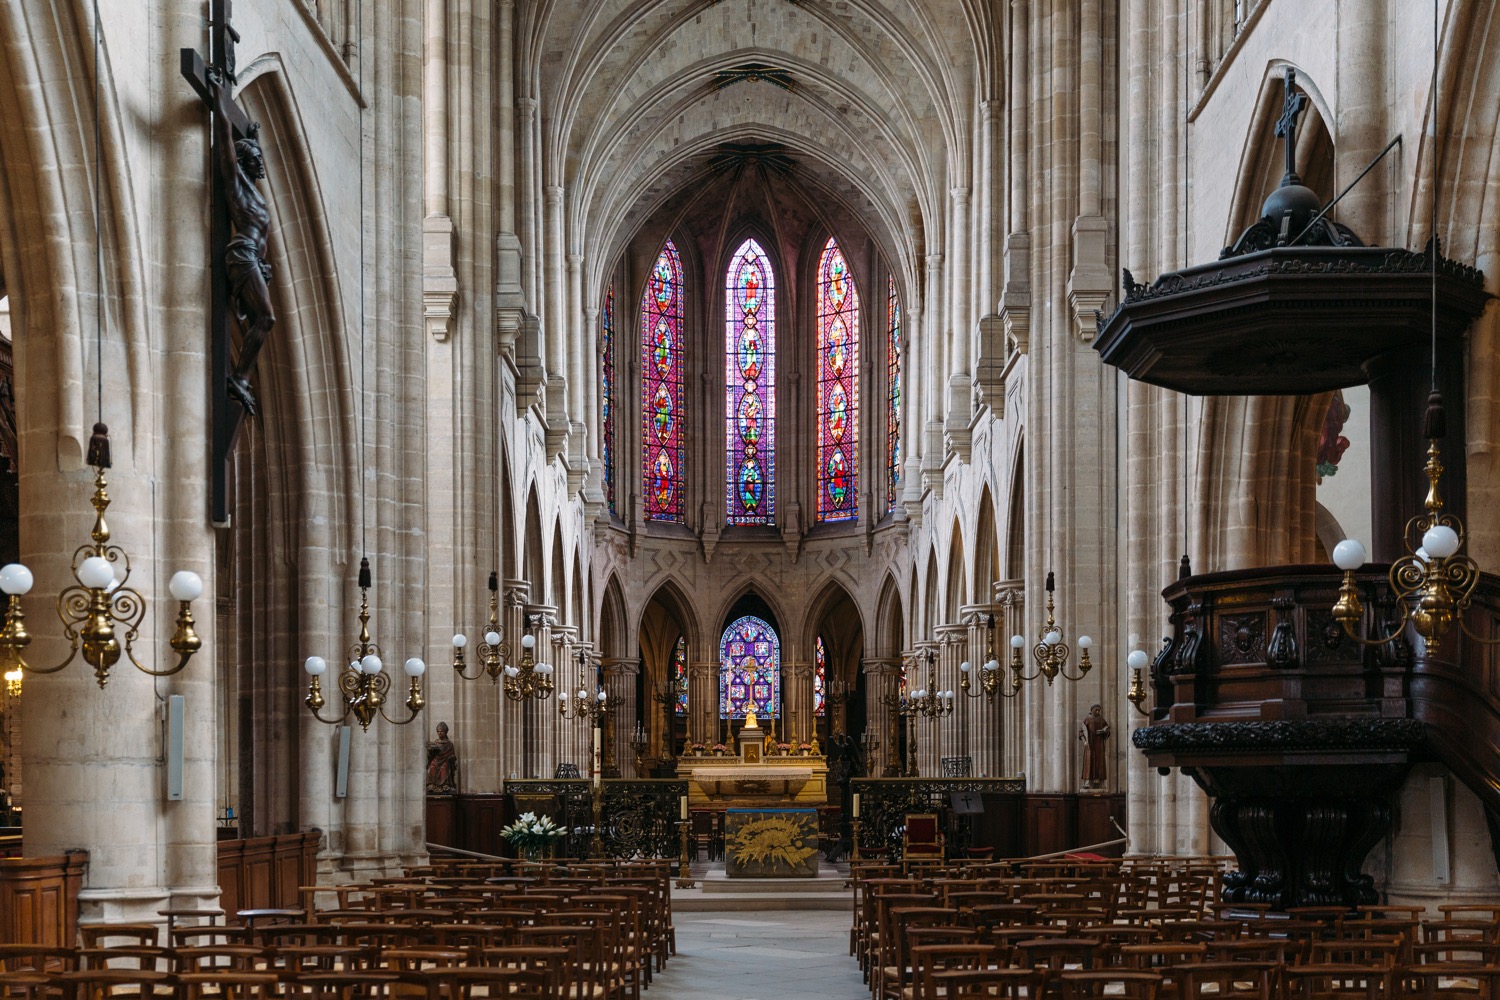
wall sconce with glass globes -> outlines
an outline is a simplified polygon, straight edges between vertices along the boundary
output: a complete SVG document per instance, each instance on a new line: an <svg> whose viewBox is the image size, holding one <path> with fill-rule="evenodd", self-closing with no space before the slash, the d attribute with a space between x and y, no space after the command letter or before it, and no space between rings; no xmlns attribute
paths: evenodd
<svg viewBox="0 0 1500 1000"><path fill-rule="evenodd" d="M520 640L522 651L519 663L504 665L503 672L505 677L504 690L507 697L513 701L540 700L551 696L556 686L552 678L554 671L552 665L545 662L537 662L535 656L536 639L532 631L538 616L529 615L525 617L526 629Z"/></svg>

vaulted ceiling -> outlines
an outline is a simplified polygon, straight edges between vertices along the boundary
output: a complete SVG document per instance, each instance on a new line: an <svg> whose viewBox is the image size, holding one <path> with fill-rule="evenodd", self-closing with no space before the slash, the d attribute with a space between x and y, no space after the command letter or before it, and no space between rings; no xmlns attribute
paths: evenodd
<svg viewBox="0 0 1500 1000"><path fill-rule="evenodd" d="M545 152L545 184L561 184L569 193L568 239L596 268L605 267L647 220L678 204L702 203L684 193L700 189L713 172L710 162L722 143L780 143L794 163L796 181L812 204L827 206L829 229L855 215L893 261L910 269L915 259L939 241L948 190L969 183L974 125L980 102L994 97L991 4L980 0L599 0L589 3L540 0L523 24L531 91L539 96Z"/></svg>

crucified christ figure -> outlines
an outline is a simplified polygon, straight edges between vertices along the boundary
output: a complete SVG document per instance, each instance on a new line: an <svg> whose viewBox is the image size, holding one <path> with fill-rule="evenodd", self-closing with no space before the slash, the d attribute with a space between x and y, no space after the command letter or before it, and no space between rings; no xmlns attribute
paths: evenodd
<svg viewBox="0 0 1500 1000"><path fill-rule="evenodd" d="M259 124L252 125L244 138L235 141L227 107L229 97L227 81L214 79L218 134L216 166L222 178L234 234L226 246L225 263L230 295L243 334L238 360L228 379L227 393L244 407L247 415L254 415L257 405L248 380L275 319L268 288L271 268L266 258L269 209L255 182L265 176L264 161L258 140Z"/></svg>

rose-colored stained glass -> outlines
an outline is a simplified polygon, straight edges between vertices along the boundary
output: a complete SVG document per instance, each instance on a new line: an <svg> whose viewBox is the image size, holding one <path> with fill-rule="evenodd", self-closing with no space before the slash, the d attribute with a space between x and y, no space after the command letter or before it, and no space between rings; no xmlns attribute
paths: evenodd
<svg viewBox="0 0 1500 1000"><path fill-rule="evenodd" d="M820 717L825 715L826 652L823 639L820 634L815 641L815 657L813 683L814 715Z"/></svg>
<svg viewBox="0 0 1500 1000"><path fill-rule="evenodd" d="M614 304L614 286L612 282L607 289L601 319L600 336L601 370L601 449L604 485L608 508L611 514L617 514L615 467L615 404L616 382L614 353L615 347Z"/></svg>
<svg viewBox="0 0 1500 1000"><path fill-rule="evenodd" d="M675 715L680 716L685 716L687 712L687 682L688 678L687 659L687 643L685 637L679 637L675 648L672 666L673 683L676 694Z"/></svg>
<svg viewBox="0 0 1500 1000"><path fill-rule="evenodd" d="M830 237L819 260L817 296L818 375L817 380L817 514L820 521L845 521L857 516L859 298L852 274L836 241Z"/></svg>
<svg viewBox="0 0 1500 1000"><path fill-rule="evenodd" d="M726 274L726 518L729 524L773 524L775 510L775 281L771 263L760 244L749 238L736 251Z"/></svg>
<svg viewBox="0 0 1500 1000"><path fill-rule="evenodd" d="M756 616L744 616L735 620L723 633L720 649L720 718L745 718L747 708L753 705L759 718L777 717L779 707L780 659L779 638L768 622Z"/></svg>
<svg viewBox="0 0 1500 1000"><path fill-rule="evenodd" d="M682 523L685 519L685 416L682 264L674 243L667 241L652 270L641 305L642 437L642 481L646 519Z"/></svg>
<svg viewBox="0 0 1500 1000"><path fill-rule="evenodd" d="M887 449L887 502L889 511L895 510L901 471L900 418L902 383L902 357L901 308L893 276L888 281L888 302L887 325L888 332L887 357L887 402L886 425Z"/></svg>

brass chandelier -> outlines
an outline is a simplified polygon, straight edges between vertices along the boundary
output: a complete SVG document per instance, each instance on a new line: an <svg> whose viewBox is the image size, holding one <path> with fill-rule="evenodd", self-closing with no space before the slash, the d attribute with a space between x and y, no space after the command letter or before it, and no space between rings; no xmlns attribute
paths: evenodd
<svg viewBox="0 0 1500 1000"><path fill-rule="evenodd" d="M1088 635L1078 637L1079 658L1077 674L1069 674L1066 668L1070 652L1069 646L1063 641L1062 632L1056 620L1054 603L1055 575L1050 570L1045 579L1046 601L1046 619L1042 627L1040 639L1032 646L1031 655L1037 669L1029 674L1023 673L1022 649L1027 645L1025 637L1018 634L1011 637L1012 654L1009 666L1014 678L1013 683L1044 677L1049 686L1060 674L1065 680L1074 681L1081 680L1093 668L1089 656L1092 640Z"/></svg>
<svg viewBox="0 0 1500 1000"><path fill-rule="evenodd" d="M542 700L552 695L555 688L553 678L554 668L546 662L537 662L534 653L536 639L531 630L540 616L527 615L525 619L526 630L520 640L522 651L519 662L515 664L506 664L503 668L505 679L503 687L506 697L513 701Z"/></svg>
<svg viewBox="0 0 1500 1000"><path fill-rule="evenodd" d="M460 632L452 636L453 655L453 666L458 675L469 681L487 674L494 683L505 671L505 659L509 654L509 646L504 643L499 620L499 595L498 572L492 571L487 582L490 593L488 627L475 651L478 659L480 670L471 676L466 672L465 649L468 643L467 637Z"/></svg>
<svg viewBox="0 0 1500 1000"><path fill-rule="evenodd" d="M1486 639L1470 629L1465 619L1480 575L1479 566L1464 552L1465 530L1461 518L1446 512L1441 490L1442 463L1439 443L1445 424L1441 395L1435 388L1430 392L1425 429L1429 442L1424 470L1428 483L1423 513L1408 520L1402 539L1408 552L1393 562L1387 575L1401 618L1389 634L1372 639L1361 636L1356 630L1364 614L1353 573L1365 563L1367 555L1365 546L1355 538L1338 542L1331 557L1343 574L1339 597L1331 612L1349 636L1365 646L1381 646L1398 640L1408 624L1427 643L1437 645L1455 624L1472 640L1489 645L1500 644L1500 639Z"/></svg>
<svg viewBox="0 0 1500 1000"><path fill-rule="evenodd" d="M305 704L319 721L339 726L352 714L366 732L377 715L396 725L404 725L413 722L425 704L420 682L427 666L422 659L413 656L404 662L404 671L410 682L405 704L409 714L403 719L392 719L384 707L391 684L390 676L385 673L379 646L372 642L368 627L369 618L368 591L371 586L371 573L368 558L362 558L358 578L361 594L358 638L351 650L351 659L338 673L338 686L344 701L343 711L338 716L326 717L320 712L325 703L321 687L321 677L329 666L324 658L314 655L305 659L304 668L310 679Z"/></svg>
<svg viewBox="0 0 1500 1000"><path fill-rule="evenodd" d="M179 571L171 577L167 590L180 603L174 632L168 643L178 662L159 671L143 664L135 657L134 646L147 612L147 601L130 583L131 562L127 551L112 542L105 515L110 504L105 473L111 462L107 427L101 422L94 425L87 458L94 469L94 491L90 501L96 513L89 541L76 549L70 565L76 583L61 590L57 599L58 614L71 649L67 657L54 667L37 667L27 663L23 655L32 638L26 630L21 598L31 590L35 577L25 565L16 562L0 569L0 589L8 598L4 622L0 630L0 664L8 668L4 676L9 690L18 695L24 673L49 674L62 670L80 655L93 669L99 687L103 689L122 654L139 670L153 676L170 676L182 670L203 644L195 632L190 603L203 592L203 582L195 572ZM123 645L117 635L117 625L124 627Z"/></svg>
<svg viewBox="0 0 1500 1000"><path fill-rule="evenodd" d="M558 692L559 712L564 719L573 720L586 718L596 726L610 708L606 690L600 685L592 696L586 686L589 669L589 654L581 649L577 655L582 680L575 697L570 698L569 692L565 690Z"/></svg>

